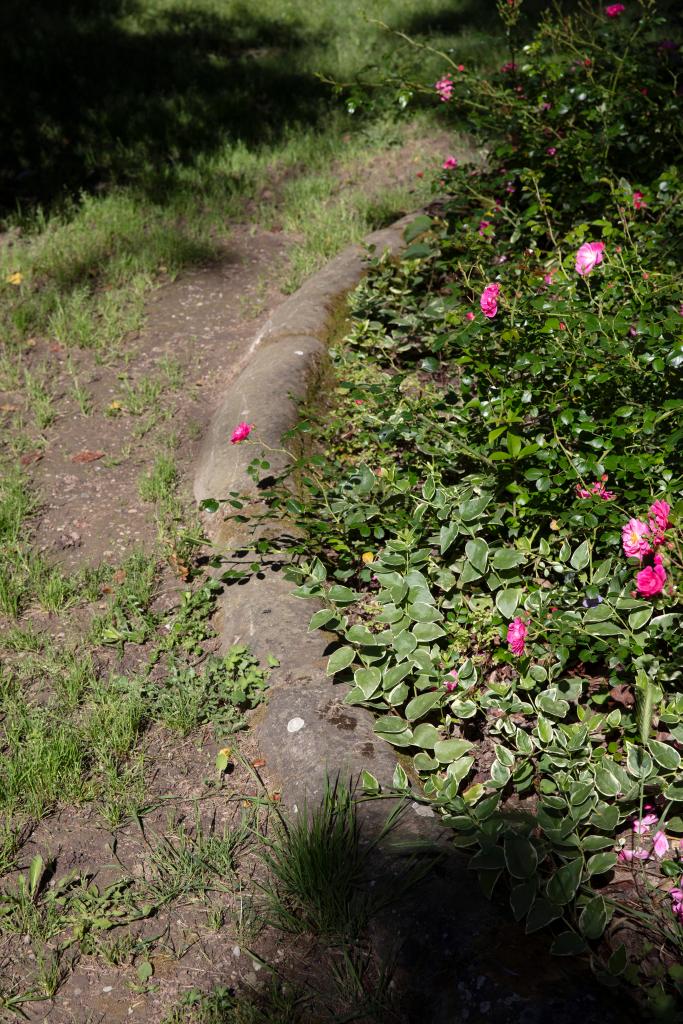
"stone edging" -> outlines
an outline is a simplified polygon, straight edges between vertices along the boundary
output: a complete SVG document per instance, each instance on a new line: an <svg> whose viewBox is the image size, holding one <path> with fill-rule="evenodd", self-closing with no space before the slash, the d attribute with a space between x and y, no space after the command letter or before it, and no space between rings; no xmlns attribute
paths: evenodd
<svg viewBox="0 0 683 1024"><path fill-rule="evenodd" d="M398 950L394 979L405 1021L450 1024L475 1017L496 1024L539 1024L551 1018L558 1024L571 1024L578 1014L586 1024L615 1024L613 1009L592 994L596 984L578 964L575 971L548 956L546 941L534 935L524 939L508 914L485 899L474 876L446 838L449 834L429 808L415 802L406 809L393 838L401 842L425 841L445 853L443 861L422 880L400 907L391 909L373 925L372 944L380 959L388 962ZM356 779L363 768L372 772L384 786L391 783L397 756L393 748L374 734L371 711L343 704L345 687L335 685L325 672L331 635L307 629L314 603L294 598L276 560L246 580L226 587L219 606L221 643L225 650L238 641L249 645L258 657L277 656L281 667L273 671L266 710L252 720L257 744L266 761L268 778L292 812L320 801L326 778ZM226 497L230 491L255 495L254 485L246 470L259 446L229 444L230 432L240 420L255 424L258 439L277 449L281 437L296 421L298 401L306 395L325 355L331 315L339 299L358 283L363 273L363 249L355 245L343 251L278 308L233 372L222 403L214 416L202 448L194 482L196 500ZM415 213L368 237L366 242L396 254L402 248L404 228L414 219ZM219 549L231 555L240 536L218 514L206 518L206 525ZM534 990L528 991L528 970L500 971L499 949L521 941L521 960L533 964ZM363 804L365 829L377 832L387 815L386 800ZM399 858L387 849L374 855L369 870L377 875L396 872ZM276 466L279 458L268 453L269 462Z"/></svg>

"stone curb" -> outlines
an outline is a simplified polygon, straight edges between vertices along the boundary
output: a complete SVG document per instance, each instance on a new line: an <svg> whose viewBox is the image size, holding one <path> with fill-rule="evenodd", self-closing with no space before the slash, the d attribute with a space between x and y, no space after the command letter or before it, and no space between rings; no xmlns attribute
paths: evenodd
<svg viewBox="0 0 683 1024"><path fill-rule="evenodd" d="M512 971L500 970L500 955L509 944L519 944L521 935L507 913L486 901L473 874L447 840L448 834L431 810L415 802L407 807L393 836L398 843L426 842L446 855L412 893L409 904L389 910L374 926L373 945L381 959L389 962L399 948L395 981L400 992L402 1020L440 1024L486 1019L491 1024L572 1024L578 1012L585 1024L610 1024L616 1018L594 993L593 979L547 955L547 943L535 936L522 940L525 956L537 965L533 972L546 975L528 992L528 967L519 986ZM237 642L248 644L262 661L272 654L281 664L272 674L267 707L254 721L255 739L266 761L269 780L281 790L282 802L293 812L320 802L327 778L356 779L364 767L384 785L390 785L397 758L394 749L374 734L372 712L343 704L345 687L334 684L325 672L332 635L307 629L315 604L295 598L282 574L283 564L273 559L246 580L227 585L219 603L219 630L224 651ZM225 397L213 418L202 447L194 481L195 499L224 498L232 491L256 496L254 484L246 471L261 441L273 449L297 420L297 402L308 394L325 358L330 319L338 302L363 277L363 247L351 246L325 266L275 311L229 379ZM241 540L238 531L218 515L206 517L206 527L219 550L230 556ZM366 243L395 254L403 247L403 231L417 213L367 237ZM367 832L378 832L388 812L385 800L363 804L363 819ZM386 849L373 857L372 871L377 875L400 872L400 856ZM255 424L256 445L229 444L231 429L242 420ZM287 456L268 453L268 461L278 470Z"/></svg>

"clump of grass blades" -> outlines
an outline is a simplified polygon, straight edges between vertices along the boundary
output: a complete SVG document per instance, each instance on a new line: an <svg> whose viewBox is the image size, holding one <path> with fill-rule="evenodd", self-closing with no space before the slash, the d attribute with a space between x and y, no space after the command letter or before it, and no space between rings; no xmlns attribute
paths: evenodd
<svg viewBox="0 0 683 1024"><path fill-rule="evenodd" d="M375 836L364 836L358 817L358 801L351 788L338 779L332 784L327 780L321 803L312 809L306 807L294 820L281 815L273 836L264 839L263 859L269 870L269 879L261 885L271 923L282 930L298 934L309 933L333 942L347 944L358 940L372 917L398 898L430 869L433 859L411 857L381 880L371 876L372 855L394 829L403 810L403 804L396 804Z"/></svg>

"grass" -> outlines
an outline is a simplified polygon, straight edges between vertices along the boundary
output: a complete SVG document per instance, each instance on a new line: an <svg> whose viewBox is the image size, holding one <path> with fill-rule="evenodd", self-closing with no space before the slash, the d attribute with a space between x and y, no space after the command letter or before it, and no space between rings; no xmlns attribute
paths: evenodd
<svg viewBox="0 0 683 1024"><path fill-rule="evenodd" d="M56 2L32 7L30 30L21 14L0 18L8 55L1 67L0 133L13 140L0 157L0 377L3 435L0 471L0 628L4 656L0 671L0 876L26 871L21 846L36 823L57 810L92 803L101 824L115 833L150 811L148 736L153 728L167 749L181 736L228 736L245 725L247 711L266 697L266 673L243 648L206 657L218 584L196 570L203 539L200 521L186 510L171 432L175 395L186 384L182 364L165 355L141 376L133 364L134 336L143 327L149 291L187 268L230 257L232 222L285 231L291 240L288 259L262 276L252 299L242 301L243 316L260 313L270 281L290 291L338 250L428 198L419 179L394 191L375 172L388 152L431 136L436 123L425 111L408 118L394 106L377 103L351 117L317 74L346 81L373 62L390 68L403 59L394 42L351 5L329 0L265 0L257 7L242 0L99 0L88 4ZM247 839L244 822L232 832L214 831L197 821L193 829L170 822L148 850L144 877L103 888L84 876L7 883L0 895L0 933L29 934L36 969L25 990L1 983L0 1011L19 1014L32 994L51 999L63 981L65 966L47 945L64 932L95 958L132 965L148 953L126 929L145 907L220 896L210 907L209 927L251 930L255 897L239 866ZM135 418L121 458L143 439L150 453L137 488L157 524L158 543L153 551L132 550L121 565L63 571L31 545L32 524L43 499L16 464L19 457L50 449L63 417L62 390L83 418L99 412ZM289 915L302 913L306 928L333 938L361 933L370 911L360 865L357 822L349 796L337 791L317 817L284 824L267 852L273 866L271 914L296 933ZM485 60L490 50L490 18L471 0L402 0L371 0L370 13L435 44L454 45L464 61ZM257 1000L216 991L189 997L172 1020L245 1023L304 1021L307 999L276 981ZM359 1005L371 984L385 985L354 950L334 961L336 999ZM93 388L99 363L120 374L109 408L99 411ZM160 602L163 559L184 582L170 611ZM56 385L55 360L36 357L46 341L66 347L65 380ZM223 900L227 888L243 894L244 907L236 922ZM112 916L122 927L115 936L100 934L93 923ZM419 73L434 78L442 68L418 57Z"/></svg>

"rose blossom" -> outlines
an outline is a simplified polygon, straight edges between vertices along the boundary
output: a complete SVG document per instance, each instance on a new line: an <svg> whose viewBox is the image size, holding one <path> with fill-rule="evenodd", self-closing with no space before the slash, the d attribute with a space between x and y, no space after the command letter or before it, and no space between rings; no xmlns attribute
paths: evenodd
<svg viewBox="0 0 683 1024"><path fill-rule="evenodd" d="M647 207L647 204L644 200L644 194L638 191L633 191L633 205L636 210Z"/></svg>
<svg viewBox="0 0 683 1024"><path fill-rule="evenodd" d="M647 833L650 826L657 823L658 819L656 815L651 813L644 815L642 819L635 819L632 825L634 833L641 835Z"/></svg>
<svg viewBox="0 0 683 1024"><path fill-rule="evenodd" d="M454 85L451 74L447 73L439 80L435 84L435 89L442 102L446 102L451 99L453 93Z"/></svg>
<svg viewBox="0 0 683 1024"><path fill-rule="evenodd" d="M508 627L506 639L510 650L515 655L520 656L524 653L525 647L525 641L528 629L525 623L520 617L515 617Z"/></svg>
<svg viewBox="0 0 683 1024"><path fill-rule="evenodd" d="M253 424L251 425L245 422L240 422L233 431L230 438L231 443L236 444L246 439L254 428Z"/></svg>
<svg viewBox="0 0 683 1024"><path fill-rule="evenodd" d="M651 549L648 539L650 535L650 530L648 525L641 520L633 517L622 529L622 544L624 552L627 557L637 557L641 559L643 555L650 553Z"/></svg>
<svg viewBox="0 0 683 1024"><path fill-rule="evenodd" d="M576 254L575 267L576 272L582 276L586 276L598 265L602 262L605 243L601 242L586 242L580 246Z"/></svg>
<svg viewBox="0 0 683 1024"><path fill-rule="evenodd" d="M458 165L457 159L454 156L450 155L443 161L442 168L446 170L450 170L455 169Z"/></svg>
<svg viewBox="0 0 683 1024"><path fill-rule="evenodd" d="M662 564L662 558L659 554L654 556L654 566L648 566L636 574L636 584L638 592L641 596L650 597L654 596L662 592L666 579L666 572Z"/></svg>
<svg viewBox="0 0 683 1024"><path fill-rule="evenodd" d="M624 4L618 3L609 5L605 9L605 13L607 17L614 18L619 17L625 10Z"/></svg>
<svg viewBox="0 0 683 1024"><path fill-rule="evenodd" d="M458 686L458 673L456 669L454 669L450 672L449 672L443 682L443 685L447 692L452 692L456 690Z"/></svg>
<svg viewBox="0 0 683 1024"><path fill-rule="evenodd" d="M595 481L588 489L580 485L576 485L576 492L578 496L583 499L589 498L595 496L599 497L603 500L613 500L616 493L606 490L605 484L608 479L608 475L604 474L600 481Z"/></svg>
<svg viewBox="0 0 683 1024"><path fill-rule="evenodd" d="M472 311L468 311L465 315L465 318L469 321L470 321L474 320L475 316L475 315Z"/></svg>
<svg viewBox="0 0 683 1024"><path fill-rule="evenodd" d="M650 854L645 850L641 849L632 849L625 847L621 849L618 855L618 860L625 862L629 862L634 859L647 860Z"/></svg>
<svg viewBox="0 0 683 1024"><path fill-rule="evenodd" d="M552 146L551 146L546 149L546 154L551 157L555 156L557 152L557 151L556 147Z"/></svg>
<svg viewBox="0 0 683 1024"><path fill-rule="evenodd" d="M498 310L497 301L500 291L500 285L497 283L493 283L486 286L482 293L480 300L480 307L485 316L490 319L496 316Z"/></svg>
<svg viewBox="0 0 683 1024"><path fill-rule="evenodd" d="M683 922L683 877L682 877L678 887L672 888L669 894L672 901L672 911L682 924Z"/></svg>
<svg viewBox="0 0 683 1024"><path fill-rule="evenodd" d="M669 848L669 842L664 832L658 830L653 837L653 849L655 854L658 858L662 858L667 852Z"/></svg>
<svg viewBox="0 0 683 1024"><path fill-rule="evenodd" d="M649 511L651 519L661 531L665 531L671 524L669 520L670 507L669 503L663 500L657 500L650 506Z"/></svg>

